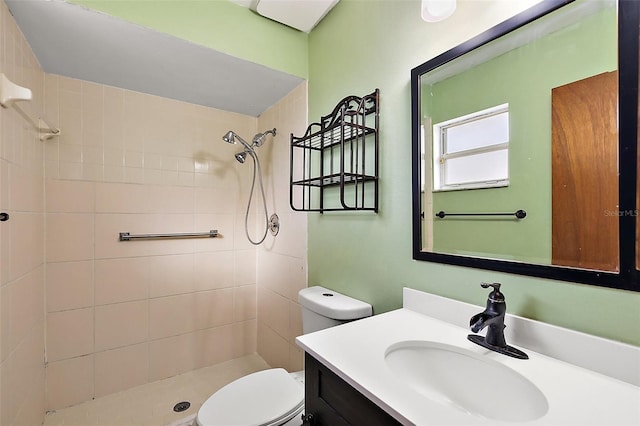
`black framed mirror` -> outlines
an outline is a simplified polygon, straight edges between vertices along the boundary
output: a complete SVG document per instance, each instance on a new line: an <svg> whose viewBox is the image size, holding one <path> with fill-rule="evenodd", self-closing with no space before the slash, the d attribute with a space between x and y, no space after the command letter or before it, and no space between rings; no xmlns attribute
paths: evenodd
<svg viewBox="0 0 640 426"><path fill-rule="evenodd" d="M638 147L638 59L640 2L633 0L546 0L411 70L412 126L413 259L610 287L640 292L638 240Z"/></svg>

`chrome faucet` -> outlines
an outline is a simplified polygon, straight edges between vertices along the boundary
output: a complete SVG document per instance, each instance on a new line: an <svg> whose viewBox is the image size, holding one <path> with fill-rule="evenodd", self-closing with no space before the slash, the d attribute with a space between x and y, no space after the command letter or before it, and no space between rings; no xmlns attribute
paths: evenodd
<svg viewBox="0 0 640 426"><path fill-rule="evenodd" d="M469 340L479 345L502 354L521 359L528 359L528 356L523 352L517 349L507 345L504 335L504 319L506 311L506 305L504 296L500 291L501 283L481 283L481 288L488 288L492 286L493 290L489 295L487 300L486 307L484 311L473 316L470 320L471 331L476 333L488 327L486 337L475 334L468 335Z"/></svg>

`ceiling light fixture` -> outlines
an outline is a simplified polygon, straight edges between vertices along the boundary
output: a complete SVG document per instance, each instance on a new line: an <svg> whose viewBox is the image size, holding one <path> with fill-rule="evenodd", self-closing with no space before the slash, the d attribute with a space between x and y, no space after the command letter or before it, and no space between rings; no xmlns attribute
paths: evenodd
<svg viewBox="0 0 640 426"><path fill-rule="evenodd" d="M456 8L456 0L422 0L421 13L422 19L427 22L438 22L447 18L453 14Z"/></svg>

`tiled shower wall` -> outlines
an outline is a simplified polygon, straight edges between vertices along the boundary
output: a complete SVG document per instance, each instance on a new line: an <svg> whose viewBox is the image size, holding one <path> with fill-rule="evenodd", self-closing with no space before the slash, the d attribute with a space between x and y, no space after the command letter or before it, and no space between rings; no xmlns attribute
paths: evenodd
<svg viewBox="0 0 640 426"><path fill-rule="evenodd" d="M45 145L46 232L47 409L56 409L256 351L256 250L244 239L242 194L248 191L250 171L242 169L232 155L239 149L223 142L220 137L230 129L249 136L256 131L256 118L54 75L45 75L45 109L62 130L62 137ZM221 238L161 240L120 242L119 232L137 234L211 231L219 230Z"/></svg>
<svg viewBox="0 0 640 426"><path fill-rule="evenodd" d="M288 212L288 134L306 123L306 85L302 85L260 118L260 128L279 127L278 137L270 140L259 150L271 212L278 211L283 222L283 232L275 239L269 236L260 250L261 259L273 258L273 262L260 262L257 275L262 277L261 303L261 339L257 339L256 278L257 250L245 238L244 219L253 165L237 163L233 155L239 148L222 142L221 136L231 129L248 138L258 131L256 118L53 75L45 75L46 109L65 132L58 140L47 143L45 151L46 187L46 211L47 409L55 409L257 351L257 341L268 363L294 369L301 367L301 355L293 346L300 319L295 293L306 284L306 216ZM119 232L144 233L201 232L217 228L222 238L119 242ZM272 320L282 303L273 307L273 300L287 298L287 331ZM249 225L255 240L260 224L252 212Z"/></svg>
<svg viewBox="0 0 640 426"><path fill-rule="evenodd" d="M281 228L275 239L269 236L257 252L258 320L258 352L272 367L282 367L290 371L302 370L303 364L303 353L295 343L295 337L302 334L301 311L297 299L297 291L307 286L307 217L305 213L292 211L289 205L289 159L290 133L299 136L305 133L307 120L307 84L303 83L285 98L260 116L259 121L260 131L274 127L278 128L278 135L273 143L263 145L264 153L267 160L265 168L268 209L270 213L276 212L280 218Z"/></svg>
<svg viewBox="0 0 640 426"><path fill-rule="evenodd" d="M0 224L0 425L16 424L33 425L41 424L44 418L45 402L44 335L45 331L44 299L44 273L43 146L36 133L14 108L0 108L0 211L9 213L10 219ZM0 0L0 71L17 84L30 88L34 94L31 102L19 102L20 107L33 118L41 117L43 94L43 72L4 3Z"/></svg>

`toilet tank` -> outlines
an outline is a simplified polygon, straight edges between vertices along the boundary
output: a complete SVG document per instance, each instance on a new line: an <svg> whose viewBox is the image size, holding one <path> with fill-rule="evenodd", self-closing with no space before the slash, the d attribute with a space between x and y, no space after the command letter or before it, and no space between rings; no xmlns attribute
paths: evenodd
<svg viewBox="0 0 640 426"><path fill-rule="evenodd" d="M302 313L303 333L306 334L358 319L368 317L372 315L372 306L367 303L319 286L314 286L300 290L298 300L302 307Z"/></svg>

